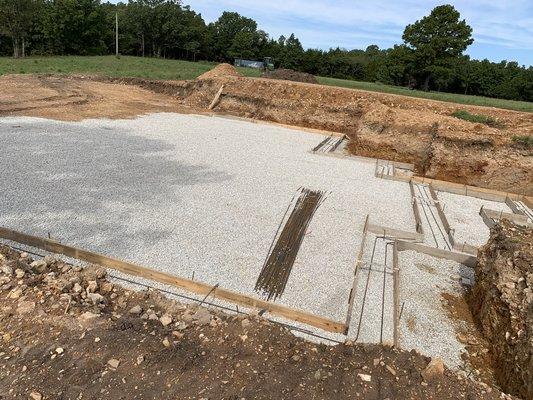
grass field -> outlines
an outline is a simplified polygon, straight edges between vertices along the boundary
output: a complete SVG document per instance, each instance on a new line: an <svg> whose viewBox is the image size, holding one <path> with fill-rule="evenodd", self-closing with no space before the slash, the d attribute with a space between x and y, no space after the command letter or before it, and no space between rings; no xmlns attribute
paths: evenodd
<svg viewBox="0 0 533 400"><path fill-rule="evenodd" d="M179 80L184 79L193 79L212 68L216 63L202 62L192 62L151 58L129 57L100 56L94 57L67 56L63 57L33 57L15 60L7 57L0 57L0 74L49 73L82 73L99 74L116 77L124 76ZM533 112L533 103L448 93L426 92L368 82L355 81L323 77L317 77L320 83L326 85L402 95L464 104L494 107L520 111ZM260 75L260 71L248 68L238 68L243 75L255 77Z"/></svg>

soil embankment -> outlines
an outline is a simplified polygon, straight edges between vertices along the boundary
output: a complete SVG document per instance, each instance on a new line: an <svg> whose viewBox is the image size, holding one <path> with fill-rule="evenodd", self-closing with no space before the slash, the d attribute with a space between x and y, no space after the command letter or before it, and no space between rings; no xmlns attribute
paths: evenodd
<svg viewBox="0 0 533 400"><path fill-rule="evenodd" d="M122 118L144 113L162 111L206 113L219 89L224 86L214 112L291 125L344 133L350 138L348 149L351 153L364 156L414 163L417 174L437 179L533 196L533 150L514 141L513 136L533 136L533 113L517 112L493 108L470 106L357 90L273 79L241 77L231 65L222 64L193 81L162 81L137 78L26 76L5 76L0 78L0 115L30 115L73 120L94 117ZM467 121L451 116L457 110L466 110L473 114L484 115L497 122L492 126Z"/></svg>
<svg viewBox="0 0 533 400"><path fill-rule="evenodd" d="M480 249L476 270L476 282L470 297L472 313L477 319L480 328L490 345L493 358L496 378L504 390L529 400L533 398L533 233L533 229L518 226L506 221L492 227L489 242Z"/></svg>

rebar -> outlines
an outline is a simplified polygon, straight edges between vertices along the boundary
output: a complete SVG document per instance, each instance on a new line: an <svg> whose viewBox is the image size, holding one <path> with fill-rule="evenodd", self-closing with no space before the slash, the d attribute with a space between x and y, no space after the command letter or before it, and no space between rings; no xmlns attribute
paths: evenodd
<svg viewBox="0 0 533 400"><path fill-rule="evenodd" d="M318 208L326 198L324 192L303 188L290 214L286 220L285 224L279 235L274 246L271 245L270 249L255 286L255 291L266 296L267 301L276 299L282 295L284 291L295 260L304 237L311 220Z"/></svg>

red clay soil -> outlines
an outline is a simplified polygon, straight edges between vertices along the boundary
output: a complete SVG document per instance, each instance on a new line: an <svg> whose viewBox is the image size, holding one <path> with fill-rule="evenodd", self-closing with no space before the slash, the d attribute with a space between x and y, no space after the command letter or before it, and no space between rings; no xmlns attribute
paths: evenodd
<svg viewBox="0 0 533 400"><path fill-rule="evenodd" d="M155 291L133 292L107 280L105 270L94 265L82 270L49 257L35 261L5 246L0 247L0 397L8 399L255 399L433 399L437 400L476 399L493 400L511 398L488 386L458 375L414 351L409 352L376 345L355 345L347 343L334 346L318 345L296 337L280 326L257 316L234 316L195 306L186 306L164 298Z"/></svg>

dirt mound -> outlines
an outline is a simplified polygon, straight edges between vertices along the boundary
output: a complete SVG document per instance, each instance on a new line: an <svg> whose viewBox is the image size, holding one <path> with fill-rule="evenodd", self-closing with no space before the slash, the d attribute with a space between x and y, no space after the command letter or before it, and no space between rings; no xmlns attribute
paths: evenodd
<svg viewBox="0 0 533 400"><path fill-rule="evenodd" d="M491 345L491 352L496 362L494 363L496 378L504 390L526 399L533 399L533 229L516 226L505 220L501 224L493 226L489 242L481 248L476 269L476 281L470 301L473 314L477 317L481 329Z"/></svg>
<svg viewBox="0 0 533 400"><path fill-rule="evenodd" d="M206 72L198 77L197 79L202 80L211 79L230 76L237 77L241 76L235 67L227 63L223 63L218 65L214 68Z"/></svg>
<svg viewBox="0 0 533 400"><path fill-rule="evenodd" d="M318 84L318 81L315 76L307 73L299 72L289 69L277 69L272 71L267 71L262 74L263 78L283 80L293 81L298 82Z"/></svg>
<svg viewBox="0 0 533 400"><path fill-rule="evenodd" d="M105 269L95 266L84 269L72 266L50 256L34 261L26 254L22 254L0 245L0 340L2 344L2 373L0 377L0 393L9 393L9 398L75 399L80 398L101 399L151 398L270 399L274 398L311 399L377 398L454 400L459 398L494 400L502 398L499 391L458 376L443 366L439 359L431 360L413 350L409 352L378 345L354 345L348 342L334 346L312 343L296 337L279 325L254 315L230 315L194 305L183 305L165 298L156 291L133 292L107 280Z"/></svg>

